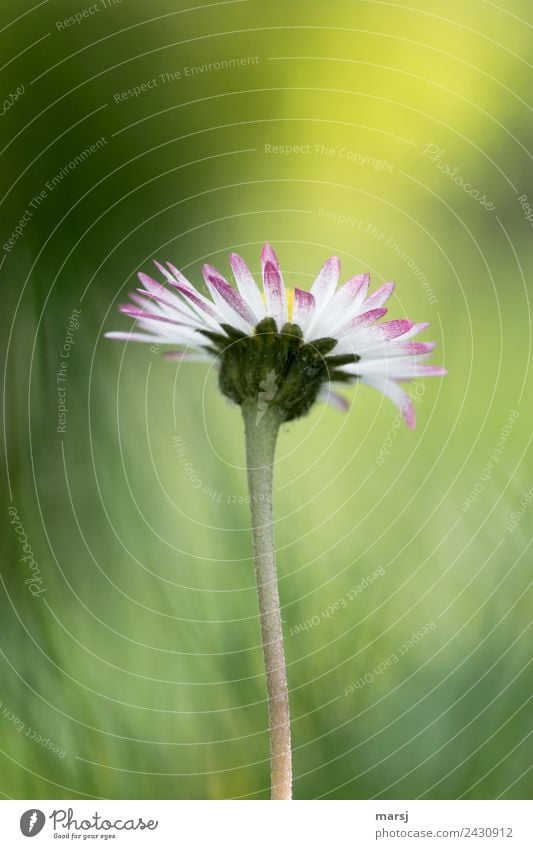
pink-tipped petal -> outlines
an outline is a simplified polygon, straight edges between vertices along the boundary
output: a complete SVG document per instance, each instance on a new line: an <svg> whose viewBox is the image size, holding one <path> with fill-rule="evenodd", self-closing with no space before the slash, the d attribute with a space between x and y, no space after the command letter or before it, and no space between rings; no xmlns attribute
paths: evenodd
<svg viewBox="0 0 533 849"><path fill-rule="evenodd" d="M140 282L145 289L149 292L156 294L162 294L167 291L164 285L160 283L150 276L143 272L139 272L137 276Z"/></svg>
<svg viewBox="0 0 533 849"><path fill-rule="evenodd" d="M387 308L380 308L367 311L340 323L331 335L337 338L341 344L352 337L359 338L359 334L366 328L372 327L375 323L387 313Z"/></svg>
<svg viewBox="0 0 533 849"><path fill-rule="evenodd" d="M164 305L176 310L192 319L196 318L196 314L189 304L175 294L167 287L141 271L138 275L139 280L149 296L155 299L159 299ZM175 280L170 281L174 289L175 287Z"/></svg>
<svg viewBox="0 0 533 849"><path fill-rule="evenodd" d="M282 279L278 268L272 261L268 260L264 265L263 272L263 281L267 310L267 315L274 319L279 329L287 322L287 308L285 292Z"/></svg>
<svg viewBox="0 0 533 849"><path fill-rule="evenodd" d="M374 376L376 377L364 377L363 382L379 391L393 402L398 409L408 428L412 430L416 425L416 416L413 404L407 393L393 381L382 377Z"/></svg>
<svg viewBox="0 0 533 849"><path fill-rule="evenodd" d="M267 263L272 263L278 271L280 278L282 278L280 265L278 257L276 253L272 247L269 243L265 243L262 248L261 257L262 267L263 273L265 267Z"/></svg>
<svg viewBox="0 0 533 849"><path fill-rule="evenodd" d="M396 283L390 282L384 284L369 297L366 300L364 304L364 310L382 307L393 293Z"/></svg>
<svg viewBox="0 0 533 849"><path fill-rule="evenodd" d="M350 403L341 395L333 391L326 387L323 387L319 392L318 399L323 401L339 411L345 413L350 409Z"/></svg>
<svg viewBox="0 0 533 849"><path fill-rule="evenodd" d="M335 297L335 302L347 308L351 308L355 306L360 306L363 302L368 290L370 282L370 273L364 273L350 278L339 290Z"/></svg>
<svg viewBox="0 0 533 849"><path fill-rule="evenodd" d="M339 339L336 350L338 354L351 352L360 355L364 354L370 358L376 357L383 358L395 356L396 352L394 340L408 330L412 324L406 320L401 319L378 324L351 324Z"/></svg>
<svg viewBox="0 0 533 849"><path fill-rule="evenodd" d="M387 321L376 327L380 339L385 340L391 340L408 332L412 327L412 322L404 319L397 319L395 320Z"/></svg>
<svg viewBox="0 0 533 849"><path fill-rule="evenodd" d="M213 322L219 322L221 318L213 303L203 296L171 262L167 263L169 270L156 260L153 261L156 266L166 278L170 285L184 297L187 302L183 305L188 309L194 306L193 313L200 314L204 319L207 315L211 321L211 327Z"/></svg>
<svg viewBox="0 0 533 849"><path fill-rule="evenodd" d="M158 270L164 275L168 282L173 283L175 279L182 278L188 283L181 273L177 271L177 269L172 268L170 271L162 264L156 260L153 261ZM169 266L171 265L167 263ZM173 274L172 272L176 272Z"/></svg>
<svg viewBox="0 0 533 849"><path fill-rule="evenodd" d="M170 284L183 294L187 292L190 301L194 303L196 307L201 309L216 320L220 320L220 316L213 303L203 296L197 288L171 263L167 261L167 265L170 270L171 274ZM196 297L190 298L191 294Z"/></svg>
<svg viewBox="0 0 533 849"><path fill-rule="evenodd" d="M411 324L405 320L398 320L380 325L366 326L352 326L340 337L335 350L336 354L352 353L364 356L365 362L369 360L388 360L406 358L414 362L417 357L425 359L435 346L435 342L413 342L409 340L410 331L403 332L404 328Z"/></svg>
<svg viewBox="0 0 533 849"><path fill-rule="evenodd" d="M119 305L118 309L122 313L134 318L145 320L156 321L173 325L181 325L181 322L158 313L152 313L142 308L127 304L123 305Z"/></svg>
<svg viewBox="0 0 533 849"><path fill-rule="evenodd" d="M152 336L145 334L135 332L111 331L104 333L104 335L108 339L134 342L138 342L154 344L155 343L159 344L162 340L157 336Z"/></svg>
<svg viewBox="0 0 533 849"><path fill-rule="evenodd" d="M435 342L418 342L404 341L404 335L394 341L394 351L399 355L404 355L421 356L430 353L435 347Z"/></svg>
<svg viewBox="0 0 533 849"><path fill-rule="evenodd" d="M314 333L325 336L336 336L341 328L345 326L358 314L363 303L369 286L370 275L365 273L351 278L338 290L322 312L319 322L313 328Z"/></svg>
<svg viewBox="0 0 533 849"><path fill-rule="evenodd" d="M413 376L445 376L449 373L446 368L429 364L420 365L418 366L419 372Z"/></svg>
<svg viewBox="0 0 533 849"><path fill-rule="evenodd" d="M195 316L186 303L176 298L163 287L163 291L168 297L162 297L153 292L147 292L141 289L137 290L144 296L143 300L148 304L152 301L168 309L172 314L179 315L181 320L187 323L195 326L199 323ZM169 294L173 299L172 301L168 299Z"/></svg>
<svg viewBox="0 0 533 849"><path fill-rule="evenodd" d="M342 367L343 370L356 375L367 376L379 375L386 378L397 379L407 379L418 377L445 376L448 372L443 367L420 363L417 357L405 357L380 358L362 358L359 362Z"/></svg>
<svg viewBox="0 0 533 849"><path fill-rule="evenodd" d="M315 306L315 300L313 295L307 291L294 288L294 300L292 312L292 323L297 324L305 334L308 325L312 317Z"/></svg>
<svg viewBox="0 0 533 849"><path fill-rule="evenodd" d="M220 316L213 305L205 298L196 291L180 283L174 282L172 285L196 308L198 312L203 313L218 321L220 320Z"/></svg>
<svg viewBox="0 0 533 849"><path fill-rule="evenodd" d="M331 304L331 308L337 318L348 320L347 319L357 314L365 299L370 283L370 276L367 272L350 278L336 293Z"/></svg>
<svg viewBox="0 0 533 849"><path fill-rule="evenodd" d="M229 307L231 312L225 311L231 324L235 313L247 323L253 326L255 323L255 317L248 305L241 295L237 292L213 266L205 264L203 268L204 279L215 302L219 308Z"/></svg>
<svg viewBox="0 0 533 849"><path fill-rule="evenodd" d="M257 322L261 321L266 315L265 304L261 296L260 291L245 261L236 253L230 254L230 262L236 283L239 291L253 312Z"/></svg>
<svg viewBox="0 0 533 849"><path fill-rule="evenodd" d="M420 323L414 323L409 331L402 336L402 341L412 338L430 326L430 322L424 322Z"/></svg>
<svg viewBox="0 0 533 849"><path fill-rule="evenodd" d="M321 309L327 305L333 296L336 290L340 273L340 259L334 255L325 262L310 290L314 297L318 309Z"/></svg>
<svg viewBox="0 0 533 849"><path fill-rule="evenodd" d="M385 315L386 315L388 310L383 307L381 308L373 309L360 314L350 320L349 325L352 328L363 328L372 325Z"/></svg>
<svg viewBox="0 0 533 849"><path fill-rule="evenodd" d="M150 301L151 295L143 289L139 289L138 291L129 293L129 297L136 305L142 309L147 309L150 305Z"/></svg>
<svg viewBox="0 0 533 849"><path fill-rule="evenodd" d="M175 285L176 282L197 293L200 294L199 290L182 274L171 262L167 262L168 271L162 266L157 263L156 264L165 275L171 284Z"/></svg>

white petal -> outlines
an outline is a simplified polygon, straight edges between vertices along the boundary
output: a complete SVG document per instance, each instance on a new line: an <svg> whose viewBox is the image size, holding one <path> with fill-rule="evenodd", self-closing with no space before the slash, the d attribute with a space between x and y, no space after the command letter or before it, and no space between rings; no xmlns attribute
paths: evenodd
<svg viewBox="0 0 533 849"><path fill-rule="evenodd" d="M366 300L363 306L365 311L383 306L393 293L396 284L392 282L387 282L378 289L368 298Z"/></svg>
<svg viewBox="0 0 533 849"><path fill-rule="evenodd" d="M416 417L414 408L410 398L404 390L393 381L375 376L373 377L365 377L360 381L376 389L392 401L399 410L407 425L410 429L414 429L416 422Z"/></svg>
<svg viewBox="0 0 533 849"><path fill-rule="evenodd" d="M158 336L148 336L148 335L136 332L112 331L104 333L105 338L116 340L147 343L154 344L160 344L161 341Z"/></svg>
<svg viewBox="0 0 533 849"><path fill-rule="evenodd" d="M266 313L275 320L279 331L287 321L288 315L285 290L277 256L269 244L264 244L262 252L262 262L263 284L266 302Z"/></svg>
<svg viewBox="0 0 533 849"><path fill-rule="evenodd" d="M308 332L308 328L312 319L315 307L315 300L313 295L307 291L295 288L294 293L294 300L292 312L292 322L300 327L305 339L309 340Z"/></svg>
<svg viewBox="0 0 533 849"><path fill-rule="evenodd" d="M225 322L249 335L254 325L254 316L248 305L241 296L214 267L206 264L203 268L204 278L214 302L221 314L225 316Z"/></svg>
<svg viewBox="0 0 533 849"><path fill-rule="evenodd" d="M340 273L340 261L338 257L334 256L328 259L324 264L310 290L314 297L318 309L322 309L332 298L336 290Z"/></svg>
<svg viewBox="0 0 533 849"><path fill-rule="evenodd" d="M353 375L368 376L378 375L384 378L403 379L409 379L414 377L433 376L444 376L447 372L443 367L421 363L421 357L407 357L364 359L356 363L340 367L344 371Z"/></svg>
<svg viewBox="0 0 533 849"><path fill-rule="evenodd" d="M324 336L335 336L339 330L347 324L360 313L368 288L370 280L370 274L361 274L350 279L336 292L327 307L323 312L320 319L320 334Z"/></svg>
<svg viewBox="0 0 533 849"><path fill-rule="evenodd" d="M324 385L320 390L316 398L328 404L340 412L346 412L349 410L350 406L349 402L341 395L331 390L328 385Z"/></svg>
<svg viewBox="0 0 533 849"><path fill-rule="evenodd" d="M315 307L312 318L309 324L308 333L310 339L323 337L325 333L326 324L323 324L323 318L327 323L328 310L336 290L340 272L340 259L335 256L328 259L324 264L310 290L315 300Z"/></svg>
<svg viewBox="0 0 533 849"><path fill-rule="evenodd" d="M248 267L242 258L236 253L230 254L230 261L236 283L240 293L254 314L257 322L261 321L266 315L266 306L259 289Z"/></svg>

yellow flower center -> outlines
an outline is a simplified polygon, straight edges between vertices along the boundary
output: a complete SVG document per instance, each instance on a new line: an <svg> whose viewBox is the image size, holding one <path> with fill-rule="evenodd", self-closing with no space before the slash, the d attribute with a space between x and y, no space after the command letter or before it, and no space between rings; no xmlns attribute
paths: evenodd
<svg viewBox="0 0 533 849"><path fill-rule="evenodd" d="M288 313L288 321L292 323L292 317L294 301L294 289L286 289L286 297Z"/></svg>
<svg viewBox="0 0 533 849"><path fill-rule="evenodd" d="M292 317L294 301L294 290L285 288L287 306L288 322L292 322ZM266 304L266 299L264 294L265 293L261 292L261 297Z"/></svg>

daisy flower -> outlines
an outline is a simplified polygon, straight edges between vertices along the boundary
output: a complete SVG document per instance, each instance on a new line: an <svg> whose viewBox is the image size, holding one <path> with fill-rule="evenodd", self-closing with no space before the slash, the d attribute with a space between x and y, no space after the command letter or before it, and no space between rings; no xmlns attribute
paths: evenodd
<svg viewBox="0 0 533 849"><path fill-rule="evenodd" d="M277 255L269 244L264 244L261 257L263 291L261 292L244 260L234 252L229 256L236 288L213 266L204 264L203 275L210 297L206 297L172 264L155 263L166 282L166 286L144 273L138 275L142 287L130 295L132 303L120 306L120 311L135 319L138 329L130 332L110 332L105 335L111 339L179 346L179 350L166 352L166 357L188 361L217 361L222 392L240 404L248 397L257 398L267 374L275 373L278 390L269 403L278 406L285 421L304 415L316 400L324 400L341 410L348 409L348 401L336 391L343 384L358 382L378 390L398 407L408 427L415 428L415 414L412 402L400 384L415 378L445 375L445 369L425 362L434 347L432 342L413 341L415 336L430 325L402 319L382 320L387 312L386 304L394 290L394 284L388 282L369 294L369 274L356 275L339 287L340 261L336 256L326 261L309 291L297 288L286 289Z"/></svg>
<svg viewBox="0 0 533 849"><path fill-rule="evenodd" d="M132 303L119 307L123 313L135 319L137 327L132 331L106 333L109 338L175 347L165 355L179 360L216 362L221 391L241 407L244 423L253 544L269 716L272 799L292 799L292 759L288 689L277 578L272 505L272 481L276 439L281 424L306 414L317 399L325 399L342 410L349 406L336 387L359 382L380 391L397 405L409 427L415 427L414 407L400 384L417 377L445 375L445 369L424 362L435 345L412 340L429 325L401 319L382 321L395 284L386 283L369 295L369 274L356 275L339 287L340 263L336 256L326 261L309 291L286 289L277 256L268 243L262 249L262 293L244 260L236 254L229 256L236 288L214 267L204 264L203 275L210 298L203 294L171 264L157 266L165 280L164 284L143 273L139 274L141 288L131 295Z"/></svg>

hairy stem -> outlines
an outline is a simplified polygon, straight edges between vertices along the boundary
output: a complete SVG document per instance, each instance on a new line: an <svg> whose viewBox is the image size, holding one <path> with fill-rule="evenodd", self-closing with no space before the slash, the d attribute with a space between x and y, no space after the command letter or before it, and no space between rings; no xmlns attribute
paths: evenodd
<svg viewBox="0 0 533 849"><path fill-rule="evenodd" d="M292 766L289 703L277 578L273 525L272 496L273 464L277 436L281 420L279 414L274 407L263 408L255 402L245 402L242 406L245 425L247 470L251 509L253 545L268 700L271 758L271 798L277 800L287 800L292 798Z"/></svg>

